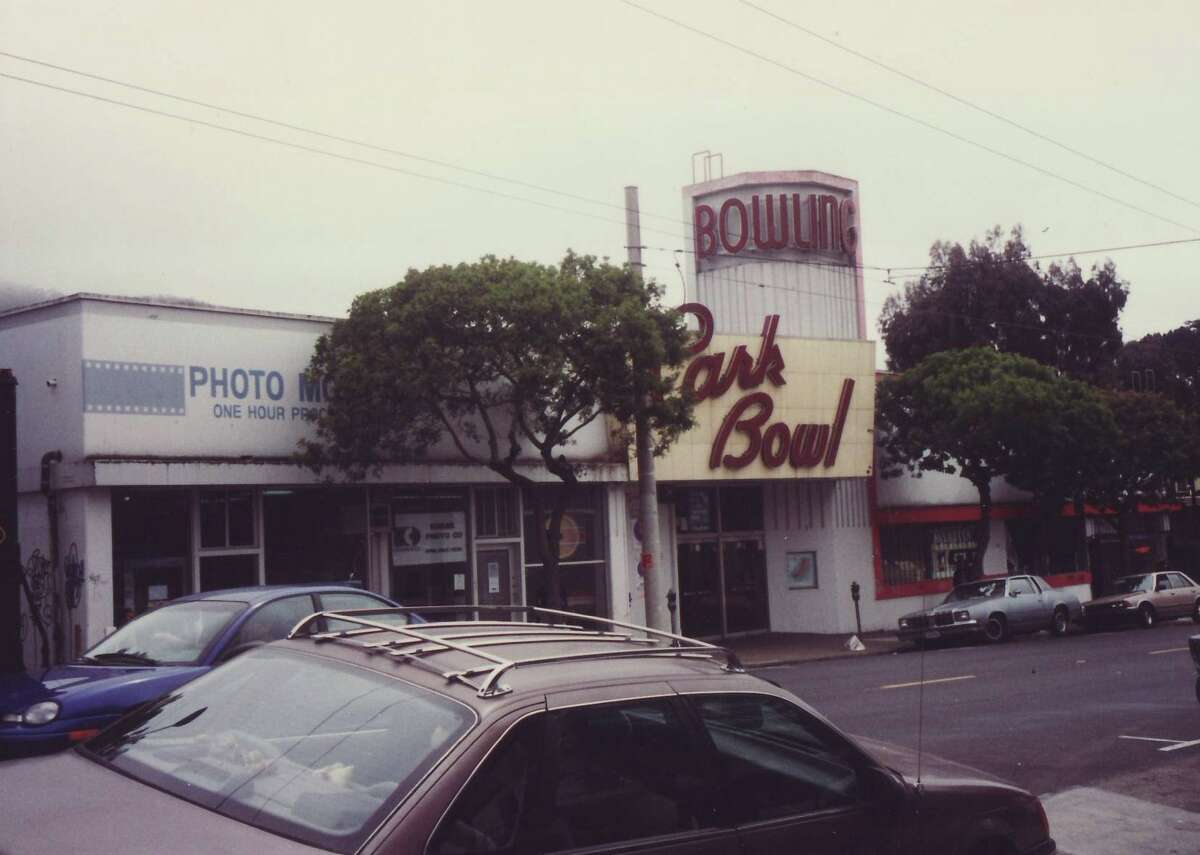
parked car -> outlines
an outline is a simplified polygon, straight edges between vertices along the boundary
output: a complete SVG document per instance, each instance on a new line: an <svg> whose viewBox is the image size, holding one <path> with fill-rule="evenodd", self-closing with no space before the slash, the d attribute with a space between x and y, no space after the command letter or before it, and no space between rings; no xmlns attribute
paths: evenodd
<svg viewBox="0 0 1200 855"><path fill-rule="evenodd" d="M1089 601L1084 604L1084 622L1089 629L1120 623L1136 623L1145 628L1151 628L1161 620L1190 616L1195 622L1200 623L1200 586L1190 577L1179 571L1167 570L1126 576L1115 580L1113 594Z"/></svg>
<svg viewBox="0 0 1200 855"><path fill-rule="evenodd" d="M1200 635L1194 635L1189 638L1189 645L1190 653L1196 668L1197 672L1196 684L1195 688L1198 702L1200 699Z"/></svg>
<svg viewBox="0 0 1200 855"><path fill-rule="evenodd" d="M1049 630L1056 636L1066 635L1071 622L1080 619L1081 608L1078 598L1067 591L1055 588L1040 576L1020 575L986 578L956 586L939 605L907 614L899 619L899 638L920 644L928 641L980 636L993 643L1002 642L1014 634Z"/></svg>
<svg viewBox="0 0 1200 855"><path fill-rule="evenodd" d="M0 758L55 751L91 737L127 711L172 690L253 647L284 637L300 620L317 611L372 607L393 607L394 602L351 586L306 585L257 587L213 591L179 598L126 624L86 652L75 662L39 671L0 676Z"/></svg>
<svg viewBox="0 0 1200 855"><path fill-rule="evenodd" d="M328 615L310 618L287 639L254 650L127 716L75 751L0 767L0 821L9 855L56 852L163 851L178 853L388 852L392 855L583 852L701 855L812 853L1047 855L1056 851L1040 801L1025 791L976 776L960 780L926 772L920 785L891 767L913 756L898 748L887 759L861 746L787 691L743 672L734 655L713 645L595 618L529 607L503 607L538 622L499 620L396 626L376 614L342 613L336 618L361 629L319 633Z"/></svg>

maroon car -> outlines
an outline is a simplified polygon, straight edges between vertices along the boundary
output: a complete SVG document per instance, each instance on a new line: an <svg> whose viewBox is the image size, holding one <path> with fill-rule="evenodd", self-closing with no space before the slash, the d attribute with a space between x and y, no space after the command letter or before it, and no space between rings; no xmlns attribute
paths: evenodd
<svg viewBox="0 0 1200 855"><path fill-rule="evenodd" d="M711 645L600 619L532 608L505 608L507 620L396 625L377 610L336 613L357 628L319 634L319 615L300 624L289 639L251 651L125 718L73 753L0 767L0 819L5 853L173 852L273 853L321 851L434 855L569 853L676 853L680 855L904 855L1045 855L1056 851L1041 804L1022 790L964 772L924 776L920 786L894 768L908 763L907 753L883 746L862 747L788 692L743 672L733 654Z"/></svg>

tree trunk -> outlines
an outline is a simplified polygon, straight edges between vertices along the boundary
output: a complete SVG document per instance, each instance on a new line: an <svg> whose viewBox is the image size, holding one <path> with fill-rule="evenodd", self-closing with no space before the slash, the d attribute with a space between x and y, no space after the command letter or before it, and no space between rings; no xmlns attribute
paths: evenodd
<svg viewBox="0 0 1200 855"><path fill-rule="evenodd" d="M1073 500L1076 527L1075 532L1074 559L1073 568L1076 572L1093 570L1093 582L1092 586L1093 594L1098 594L1094 570L1089 566L1089 559L1087 537L1086 506L1082 496L1076 495Z"/></svg>
<svg viewBox="0 0 1200 855"><path fill-rule="evenodd" d="M1129 556L1130 536L1130 515L1125 506L1121 505L1118 510L1117 521L1119 548L1118 566L1121 576L1129 575L1131 571ZM1106 585L1106 589L1110 586Z"/></svg>
<svg viewBox="0 0 1200 855"><path fill-rule="evenodd" d="M562 519L565 512L566 494L564 490L555 490L553 500L547 505L544 487L535 487L530 491L533 497L534 513L536 522L534 527L543 563L543 574L545 585L544 606L553 609L563 609L566 605L562 590L560 566L560 551Z"/></svg>
<svg viewBox="0 0 1200 855"><path fill-rule="evenodd" d="M973 581L983 576L983 563L990 539L991 505L990 477L985 477L975 483L979 496L980 518L976 526L976 551L971 571Z"/></svg>

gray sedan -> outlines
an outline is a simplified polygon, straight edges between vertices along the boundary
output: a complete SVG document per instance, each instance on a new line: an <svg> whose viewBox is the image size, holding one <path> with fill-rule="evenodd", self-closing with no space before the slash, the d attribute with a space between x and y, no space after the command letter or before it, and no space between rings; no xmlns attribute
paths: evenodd
<svg viewBox="0 0 1200 855"><path fill-rule="evenodd" d="M1055 588L1039 576L1023 575L982 579L955 587L939 605L903 616L899 620L899 638L919 643L946 638L981 636L993 643L1004 641L1012 634L1048 630L1059 637L1067 632L1070 622L1081 618L1081 608L1078 598L1068 592Z"/></svg>

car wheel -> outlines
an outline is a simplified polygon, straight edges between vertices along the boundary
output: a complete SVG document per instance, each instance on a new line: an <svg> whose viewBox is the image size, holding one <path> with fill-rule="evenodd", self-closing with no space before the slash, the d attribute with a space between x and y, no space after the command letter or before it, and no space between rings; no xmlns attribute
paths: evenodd
<svg viewBox="0 0 1200 855"><path fill-rule="evenodd" d="M1200 676L1198 676L1196 682L1195 690L1196 690L1197 701L1200 702Z"/></svg>
<svg viewBox="0 0 1200 855"><path fill-rule="evenodd" d="M1061 607L1057 607L1054 612L1051 630L1053 635L1061 637L1066 635L1069 627L1069 617L1067 609Z"/></svg>
<svg viewBox="0 0 1200 855"><path fill-rule="evenodd" d="M1139 625L1143 628L1148 629L1152 628L1156 622L1156 614L1154 608L1148 604L1144 604L1139 608L1138 615Z"/></svg>
<svg viewBox="0 0 1200 855"><path fill-rule="evenodd" d="M1008 635L1008 629L1006 620L1004 615L996 614L989 617L986 622L984 628L984 633L986 640L990 643L999 643L1005 641Z"/></svg>
<svg viewBox="0 0 1200 855"><path fill-rule="evenodd" d="M1200 624L1200 599L1197 599L1194 605L1191 616L1194 623Z"/></svg>

